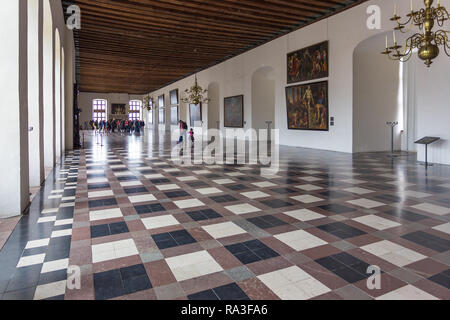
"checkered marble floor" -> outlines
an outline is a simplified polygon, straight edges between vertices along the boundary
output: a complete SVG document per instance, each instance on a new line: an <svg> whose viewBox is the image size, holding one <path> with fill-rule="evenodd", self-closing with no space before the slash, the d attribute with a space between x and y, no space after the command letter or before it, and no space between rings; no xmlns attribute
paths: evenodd
<svg viewBox="0 0 450 320"><path fill-rule="evenodd" d="M112 135L103 139L104 146L98 145L94 137L88 137L88 148L67 155L62 165L56 169L33 202L29 214L23 217L0 253L0 299L163 299L219 300L390 299L450 299L450 166L433 166L426 171L411 155L392 159L381 153L355 155L280 147L280 170L275 176L262 176L259 166L233 165L204 165L182 166L171 162L171 143L162 135L149 133L142 137ZM367 287L368 267L373 265L381 269L381 289L371 290ZM77 266L81 273L81 289L69 289L67 273Z"/></svg>

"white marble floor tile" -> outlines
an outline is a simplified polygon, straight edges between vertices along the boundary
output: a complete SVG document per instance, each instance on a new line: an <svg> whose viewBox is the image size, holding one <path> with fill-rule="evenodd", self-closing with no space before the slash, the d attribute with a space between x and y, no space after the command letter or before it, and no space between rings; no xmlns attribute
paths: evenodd
<svg viewBox="0 0 450 320"><path fill-rule="evenodd" d="M391 220L387 219L374 215L369 215L365 216L359 217L352 219L352 220L378 230L385 230L396 227L401 226L401 224Z"/></svg>
<svg viewBox="0 0 450 320"><path fill-rule="evenodd" d="M197 199L186 199L188 200L184 200L174 201L174 203L178 208L183 209L185 209L199 207L206 205L204 203Z"/></svg>
<svg viewBox="0 0 450 320"><path fill-rule="evenodd" d="M264 283L269 288L282 300L308 300L332 291L332 290L297 266L292 267L258 276L258 279Z"/></svg>
<svg viewBox="0 0 450 320"><path fill-rule="evenodd" d="M237 204L239 205L228 206L224 208L235 214L240 215L249 213L260 212L261 210L249 204Z"/></svg>
<svg viewBox="0 0 450 320"><path fill-rule="evenodd" d="M362 207L367 209L371 209L383 206L387 205L386 204L379 202L367 199L359 199L355 200L347 201L347 202L356 206Z"/></svg>
<svg viewBox="0 0 450 320"><path fill-rule="evenodd" d="M145 226L147 230L149 230L161 228L171 226L178 225L180 224L177 219L173 216L171 215L166 215L162 216L152 217L142 219L142 222Z"/></svg>
<svg viewBox="0 0 450 320"><path fill-rule="evenodd" d="M450 214L450 208L445 207L436 205L429 203L423 203L418 205L412 206L412 208L433 214L441 216L445 215Z"/></svg>
<svg viewBox="0 0 450 320"><path fill-rule="evenodd" d="M276 235L274 237L292 248L297 251L302 251L313 248L328 244L327 242L303 230L299 230L282 234Z"/></svg>
<svg viewBox="0 0 450 320"><path fill-rule="evenodd" d="M305 222L321 219L327 217L325 216L310 210L306 209L299 209L301 210L296 210L283 213L291 217L300 221Z"/></svg>
<svg viewBox="0 0 450 320"><path fill-rule="evenodd" d="M247 233L247 232L232 222L227 222L225 223L216 224L212 225L206 226L201 227L210 235L215 239L219 239Z"/></svg>
<svg viewBox="0 0 450 320"><path fill-rule="evenodd" d="M194 253L165 259L175 277L178 282L179 282L223 271L223 269L206 250Z"/></svg>
<svg viewBox="0 0 450 320"><path fill-rule="evenodd" d="M383 295L376 298L378 300L398 300L402 301L409 300L440 300L432 295L412 285L408 285L406 286L395 290Z"/></svg>
<svg viewBox="0 0 450 320"><path fill-rule="evenodd" d="M94 211L89 212L90 217L90 221L95 221L111 219L119 218L123 217L123 214L120 208L116 208L114 209L110 209Z"/></svg>

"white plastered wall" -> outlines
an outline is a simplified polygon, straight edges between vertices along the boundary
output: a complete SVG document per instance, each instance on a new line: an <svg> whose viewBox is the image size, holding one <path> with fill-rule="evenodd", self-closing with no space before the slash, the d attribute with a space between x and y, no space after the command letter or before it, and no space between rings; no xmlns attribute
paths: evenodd
<svg viewBox="0 0 450 320"><path fill-rule="evenodd" d="M223 128L223 98L240 94L244 94L246 129L251 128L253 107L252 94L252 76L259 68L270 67L274 69L273 76L275 80L275 128L280 129L280 140L282 144L292 146L346 152L354 152L353 139L354 135L353 114L353 85L354 81L353 70L353 54L356 47L362 42L374 36L391 32L394 26L389 19L393 14L394 3L390 0L372 0L279 38L252 50L217 65L197 73L199 84L205 89L212 83L218 83L220 94L220 121ZM330 117L335 117L335 126L331 126L329 132L287 130L285 91L287 85L286 62L287 53L327 40L329 41L330 57L329 91ZM193 84L194 78L191 76L149 94L156 98L162 94L168 95L170 90L178 89L182 92ZM381 11L381 29L368 30L367 25L368 15L367 10L370 5L378 5ZM399 14L405 16L410 11L410 0L398 0ZM203 110L204 128L215 126L208 124L208 106L204 106ZM442 144L440 153L450 153L450 148L447 144ZM430 127L434 122L418 116L418 122L427 122ZM377 52L384 49L384 39L381 39ZM450 7L450 0L442 0L440 4ZM181 104L184 114L189 118L186 105ZM437 63L445 64L447 57L438 59ZM416 6L423 6L422 1L415 1ZM443 158L436 161L446 163ZM445 133L435 132L441 135Z"/></svg>

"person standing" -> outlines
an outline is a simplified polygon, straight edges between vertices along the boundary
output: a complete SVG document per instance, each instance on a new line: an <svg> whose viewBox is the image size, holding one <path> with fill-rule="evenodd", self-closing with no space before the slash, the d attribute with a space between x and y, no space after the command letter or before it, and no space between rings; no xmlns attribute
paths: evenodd
<svg viewBox="0 0 450 320"><path fill-rule="evenodd" d="M186 123L184 121L180 120L180 137L178 143L182 143L185 137L187 129L188 129L188 127Z"/></svg>

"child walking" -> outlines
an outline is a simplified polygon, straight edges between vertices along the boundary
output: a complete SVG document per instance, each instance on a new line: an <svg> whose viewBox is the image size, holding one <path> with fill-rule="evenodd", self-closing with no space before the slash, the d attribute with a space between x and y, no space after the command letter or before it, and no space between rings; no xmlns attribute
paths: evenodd
<svg viewBox="0 0 450 320"><path fill-rule="evenodd" d="M194 132L192 128L191 127L189 134L191 138L191 142L194 143L195 139L194 136Z"/></svg>

